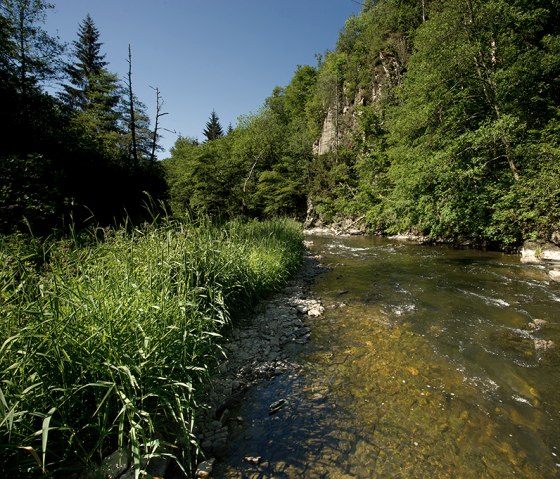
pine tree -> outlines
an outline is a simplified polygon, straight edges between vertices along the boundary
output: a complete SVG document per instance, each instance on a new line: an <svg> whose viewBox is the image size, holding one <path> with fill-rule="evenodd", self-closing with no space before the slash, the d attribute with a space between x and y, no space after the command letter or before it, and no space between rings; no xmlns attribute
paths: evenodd
<svg viewBox="0 0 560 479"><path fill-rule="evenodd" d="M75 63L67 65L65 71L69 80L69 84L64 85L64 90L60 95L62 100L73 110L77 113L76 119L85 126L93 133L99 135L116 131L116 125L119 116L115 108L119 102L119 88L117 76L106 69L107 63L100 51L102 44L99 40L100 35L89 13L79 26L78 35L78 40L73 42L73 55L75 59Z"/></svg>
<svg viewBox="0 0 560 479"><path fill-rule="evenodd" d="M213 110L209 120L206 124L206 127L203 133L207 140L207 141L211 141L223 136L224 135L223 130L220 124L218 116L214 110Z"/></svg>
<svg viewBox="0 0 560 479"><path fill-rule="evenodd" d="M4 45L11 44L10 59L17 73L23 95L26 89L36 87L38 83L56 77L59 64L59 58L62 48L57 38L49 35L40 25L45 23L47 12L54 6L42 0L1 0L0 5L0 15L2 19L2 36Z"/></svg>

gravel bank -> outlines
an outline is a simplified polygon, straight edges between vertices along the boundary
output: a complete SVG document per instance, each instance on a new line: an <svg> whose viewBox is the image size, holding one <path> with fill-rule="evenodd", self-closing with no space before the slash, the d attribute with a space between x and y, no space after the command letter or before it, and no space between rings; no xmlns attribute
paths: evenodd
<svg viewBox="0 0 560 479"><path fill-rule="evenodd" d="M309 286L315 276L326 269L319 264L319 259L307 251L300 271L282 290L267 301L259 305L252 316L232 329L224 346L225 359L220 365L217 373L212 379L204 425L197 433L206 460L198 465L196 477L212 477L212 467L216 458L220 458L226 450L230 425L238 419L232 416L231 410L243 400L244 395L253 385L277 375L291 373L297 369L293 361L296 352L308 341L311 334L310 323L321 316L324 310L320 299L308 297Z"/></svg>

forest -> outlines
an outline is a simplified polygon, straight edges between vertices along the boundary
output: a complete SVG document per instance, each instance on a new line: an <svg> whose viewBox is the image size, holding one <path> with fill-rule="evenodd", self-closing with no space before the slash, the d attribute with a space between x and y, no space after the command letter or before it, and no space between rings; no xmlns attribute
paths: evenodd
<svg viewBox="0 0 560 479"><path fill-rule="evenodd" d="M92 216L99 224L117 223L125 217L142 218L146 200L164 201L170 211L224 219L240 216L262 219L286 215L311 224L329 224L352 218L370 233L415 233L437 240L505 248L517 247L526 239L558 240L560 215L559 127L560 67L559 6L556 0L523 1L481 0L385 0L365 2L361 13L348 19L333 50L317 56L317 65L298 66L288 86L275 88L257 113L244 115L224 132L216 112L212 112L201 143L197 138L179 137L168 159L157 161L161 93L157 91L157 115L152 128L144 105L134 94L132 79L133 57L129 56L129 78L121 82L105 63L100 34L90 16L83 20L71 49L64 56L62 46L43 29L49 5L42 1L24 2L3 1L0 52L2 123L0 227L6 233L31 226L35 232L49 232L72 219L77 225ZM46 91L45 81L61 85L57 95ZM96 194L103 184L104 195Z"/></svg>
<svg viewBox="0 0 560 479"><path fill-rule="evenodd" d="M77 28L77 38L68 49L44 29L48 11L54 6L43 1L3 0L0 4L0 99L3 110L0 128L2 139L0 153L0 232L7 233L24 230L43 235L65 228L70 223L81 226L89 217L101 224L119 223L124 217L141 218L148 193L154 198L164 198L166 187L162 167L155 159L158 148L158 127L151 128L145 105L135 96L132 80L133 61L129 46L129 76L124 82L109 70L103 54L100 33L89 14ZM56 94L47 86L57 85ZM156 101L162 101L158 92Z"/></svg>
<svg viewBox="0 0 560 479"><path fill-rule="evenodd" d="M317 66L299 66L288 86L275 88L258 113L245 116L231 133L200 145L192 138L179 139L164 165L167 173L170 203L174 211L186 210L227 217L239 214L261 217L289 215L314 224L332 224L347 219L361 222L365 230L375 233L421 234L433 240L509 249L520 245L525 238L559 241L560 212L559 111L560 101L560 4L553 0L526 1L480 0L382 0L366 2L361 13L348 19L334 50L320 56Z"/></svg>

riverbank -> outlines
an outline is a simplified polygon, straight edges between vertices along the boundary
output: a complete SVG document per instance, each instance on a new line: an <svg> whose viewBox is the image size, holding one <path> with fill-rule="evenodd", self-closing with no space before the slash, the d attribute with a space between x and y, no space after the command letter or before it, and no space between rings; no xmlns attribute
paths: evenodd
<svg viewBox="0 0 560 479"><path fill-rule="evenodd" d="M542 241L526 241L521 251L521 260L523 263L534 264L540 264L545 267L551 280L559 282L560 280L560 247L553 243Z"/></svg>
<svg viewBox="0 0 560 479"><path fill-rule="evenodd" d="M14 477L43 473L67 477L89 474L117 477L130 465L128 475L136 475L154 455L177 456L180 462L189 462L197 452L193 426L197 424L212 369L221 356L220 344L232 321L242 316L252 305L279 289L299 269L303 250L301 225L289 220L260 222L232 221L214 226L211 222L171 219L135 228L93 230L60 240L34 238L17 235L0 237L0 345L0 477Z"/></svg>
<svg viewBox="0 0 560 479"><path fill-rule="evenodd" d="M318 258L306 250L301 268L294 278L279 292L256 307L254 314L231 329L227 336L229 338L223 346L224 357L211 381L208 403L196 434L201 446L203 460L198 464L195 476L199 478L210 477L214 466L225 454L230 430L244 420L231 413L243 400L243 396L252 386L280 375L292 373L298 367L294 362L295 355L306 343L310 339L311 331L309 322L320 318L324 310L320 300L309 296L309 286L317 274L326 270L319 262ZM270 405L272 413L275 408L281 408L283 404Z"/></svg>

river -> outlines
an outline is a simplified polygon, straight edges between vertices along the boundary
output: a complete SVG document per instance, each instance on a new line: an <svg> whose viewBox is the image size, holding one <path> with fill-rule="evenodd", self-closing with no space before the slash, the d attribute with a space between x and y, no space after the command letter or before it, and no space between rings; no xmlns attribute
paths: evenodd
<svg viewBox="0 0 560 479"><path fill-rule="evenodd" d="M298 370L289 375L281 375L250 390L238 411L239 425L232 433L226 461L218 468L216 477L271 478L552 478L560 476L560 285L550 281L543 267L521 264L518 256L441 246L424 246L380 238L364 237L339 238L313 237L312 250L330 270L316 277L310 294L322 300L326 310L321 318L307 320L312 331L310 342L297 354ZM278 400L282 404L270 415L269 405Z"/></svg>

